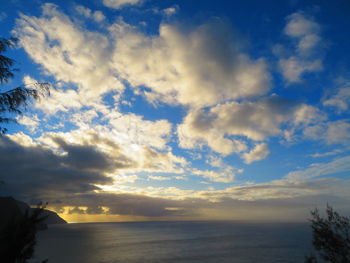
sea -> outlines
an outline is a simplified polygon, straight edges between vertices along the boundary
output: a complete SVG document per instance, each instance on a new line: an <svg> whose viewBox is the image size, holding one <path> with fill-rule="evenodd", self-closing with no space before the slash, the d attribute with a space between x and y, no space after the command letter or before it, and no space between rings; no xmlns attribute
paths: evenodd
<svg viewBox="0 0 350 263"><path fill-rule="evenodd" d="M304 223L250 223L219 221L170 221L166 222L137 222L115 223L78 223L62 225L50 225L48 229L38 233L38 242L35 253L35 261L47 259L49 263L161 263L165 262L176 263L227 263L269 263L278 262L289 263L304 262L304 257L312 251L310 224Z"/></svg>

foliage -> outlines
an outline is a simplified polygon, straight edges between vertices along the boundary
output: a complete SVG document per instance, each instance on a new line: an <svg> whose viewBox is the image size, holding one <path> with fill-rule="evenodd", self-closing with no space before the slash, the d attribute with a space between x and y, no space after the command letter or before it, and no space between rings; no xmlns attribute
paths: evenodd
<svg viewBox="0 0 350 263"><path fill-rule="evenodd" d="M319 213L318 208L310 212L312 217L310 220L313 233L313 245L319 256L321 258L327 262L338 263L350 263L350 223L349 218L339 215L332 207L327 205L325 217L321 217ZM312 255L305 258L305 262L312 263L317 263L317 257Z"/></svg>
<svg viewBox="0 0 350 263"><path fill-rule="evenodd" d="M39 205L37 209L31 209L29 212L28 210L21 216L12 218L4 228L0 236L0 247L1 245L0 254L0 261L8 263L27 263L29 259L33 258L34 254L34 250L36 243L36 235L37 231L41 229L45 226L44 221L47 217L42 215L44 210L45 206ZM48 259L41 262L44 263L48 262Z"/></svg>
<svg viewBox="0 0 350 263"><path fill-rule="evenodd" d="M317 263L317 258L313 255L309 256L306 256L305 259L304 263Z"/></svg>
<svg viewBox="0 0 350 263"><path fill-rule="evenodd" d="M17 122L13 118L1 116L8 113L22 114L21 107L27 108L26 107L31 99L37 100L41 97L46 93L48 93L51 86L47 83L32 83L34 84L24 85L2 92L0 92L0 123ZM16 61L2 54L7 51L8 48L14 48L18 40L15 38L4 39L6 38L0 38L0 84L8 83L10 79L14 77L14 72L18 70L12 67ZM0 134L6 133L7 129L5 128L0 126Z"/></svg>

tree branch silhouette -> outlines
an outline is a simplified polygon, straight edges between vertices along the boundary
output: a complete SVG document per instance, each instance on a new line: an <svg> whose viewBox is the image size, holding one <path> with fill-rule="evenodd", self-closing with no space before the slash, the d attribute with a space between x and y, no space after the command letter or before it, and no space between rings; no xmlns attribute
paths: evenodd
<svg viewBox="0 0 350 263"><path fill-rule="evenodd" d="M321 258L327 262L336 263L350 263L350 222L349 218L342 216L331 207L332 206L327 205L325 217L322 217L317 209L311 210L311 217L310 221L313 234L313 245L318 254L318 257L314 255L307 256L304 263L318 263L317 259Z"/></svg>
<svg viewBox="0 0 350 263"><path fill-rule="evenodd" d="M52 88L51 84L45 82L43 83L34 83L20 86L0 93L0 123L9 123L11 122L16 123L16 119L10 117L4 116L8 113L22 114L22 108L27 109L28 103L32 100L37 100L47 94L50 95L50 88ZM19 70L13 67L16 61L2 54L8 50L8 49L16 47L18 40L17 38L0 38L0 84L8 83L10 79L14 78L14 72ZM6 128L0 125L0 134L3 134L7 132Z"/></svg>

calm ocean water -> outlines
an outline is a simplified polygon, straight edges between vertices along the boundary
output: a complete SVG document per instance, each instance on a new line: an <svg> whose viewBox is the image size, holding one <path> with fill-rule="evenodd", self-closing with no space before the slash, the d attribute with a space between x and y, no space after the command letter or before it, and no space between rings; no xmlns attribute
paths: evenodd
<svg viewBox="0 0 350 263"><path fill-rule="evenodd" d="M48 258L50 263L145 263L168 262L185 263L195 262L202 263L215 262L222 263L229 262L240 263L303 262L304 256L311 251L311 232L308 224L284 224L221 222L160 222L106 223L55 225L50 226L48 230L40 232L38 239L38 246L36 252L37 260Z"/></svg>

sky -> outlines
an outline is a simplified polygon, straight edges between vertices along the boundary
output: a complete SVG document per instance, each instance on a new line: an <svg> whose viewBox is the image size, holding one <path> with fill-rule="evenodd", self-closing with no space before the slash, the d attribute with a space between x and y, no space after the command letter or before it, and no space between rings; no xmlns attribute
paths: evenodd
<svg viewBox="0 0 350 263"><path fill-rule="evenodd" d="M1 88L7 90L23 84L30 87L37 82L48 82L52 84L51 94L31 103L22 116L14 116L19 123L7 125L8 133L0 138L0 195L11 196L34 205L41 201L49 203L48 207L70 222L164 220L247 220L270 221L306 221L311 209L329 204L342 213L349 214L350 188L350 54L348 50L350 43L350 1L302 0L239 1L219 0L96 0L76 1L8 0L0 6L0 37L17 37L20 45L4 54L16 60L16 77Z"/></svg>

